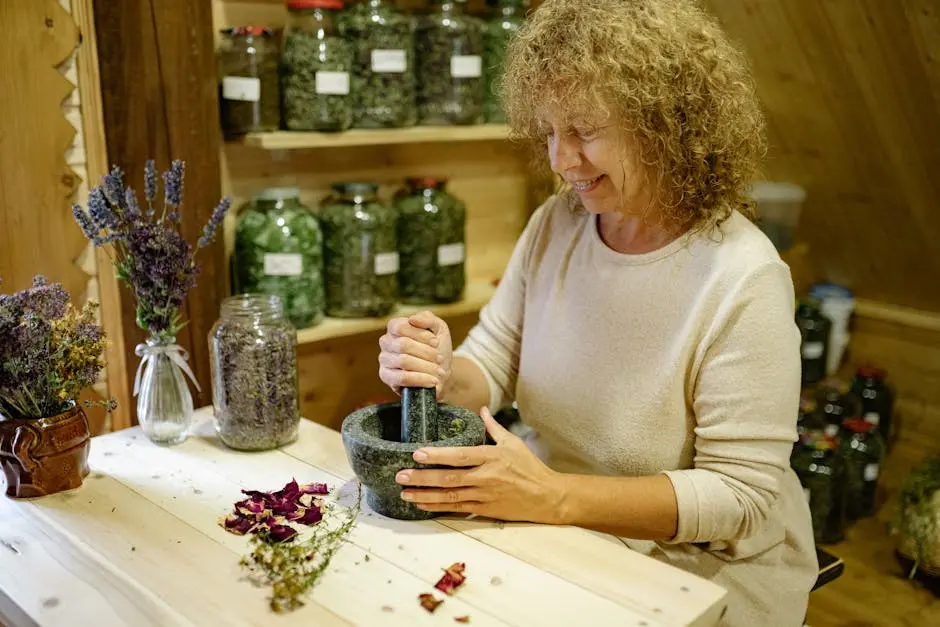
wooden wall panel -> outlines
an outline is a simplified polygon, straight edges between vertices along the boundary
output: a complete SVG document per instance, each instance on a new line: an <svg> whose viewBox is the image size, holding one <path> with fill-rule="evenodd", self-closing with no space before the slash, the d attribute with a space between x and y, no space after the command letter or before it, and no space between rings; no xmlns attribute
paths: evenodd
<svg viewBox="0 0 940 627"><path fill-rule="evenodd" d="M808 195L798 235L810 244L814 263L823 278L851 286L861 297L930 310L940 310L940 179L935 174L940 168L940 5L933 0L857 0L707 0L703 2L750 55L768 121L771 149L765 170L769 178L789 180L807 187Z"/></svg>

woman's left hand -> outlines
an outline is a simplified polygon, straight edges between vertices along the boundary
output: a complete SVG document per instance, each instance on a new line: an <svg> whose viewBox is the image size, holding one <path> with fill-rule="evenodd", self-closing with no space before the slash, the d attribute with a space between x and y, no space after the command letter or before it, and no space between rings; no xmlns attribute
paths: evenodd
<svg viewBox="0 0 940 627"><path fill-rule="evenodd" d="M418 449L413 456L418 463L453 467L437 469L408 469L400 471L396 477L397 482L406 487L402 492L402 499L416 503L419 508L427 511L471 513L496 519L558 524L560 520L561 484L562 475L550 469L532 453L522 440L501 426L485 406L480 413L487 431L496 444L472 447L429 447Z"/></svg>

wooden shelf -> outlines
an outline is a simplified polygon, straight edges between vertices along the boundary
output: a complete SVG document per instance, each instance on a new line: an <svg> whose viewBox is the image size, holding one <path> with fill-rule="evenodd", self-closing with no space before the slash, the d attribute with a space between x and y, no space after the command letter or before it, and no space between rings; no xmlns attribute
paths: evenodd
<svg viewBox="0 0 940 627"><path fill-rule="evenodd" d="M396 129L355 129L338 133L318 132L280 131L266 133L252 133L234 141L247 146L269 150L299 149L429 143L483 141L504 140L508 139L508 126L499 124L480 124L465 126L418 126Z"/></svg>
<svg viewBox="0 0 940 627"><path fill-rule="evenodd" d="M388 319L399 316L406 316L427 309L444 318L474 313L480 310L490 299L495 289L491 283L474 282L467 284L464 299L455 303L420 306L398 306L389 316L373 318L353 318L349 319L327 318L319 325L298 331L298 343L302 345L363 333L385 330Z"/></svg>

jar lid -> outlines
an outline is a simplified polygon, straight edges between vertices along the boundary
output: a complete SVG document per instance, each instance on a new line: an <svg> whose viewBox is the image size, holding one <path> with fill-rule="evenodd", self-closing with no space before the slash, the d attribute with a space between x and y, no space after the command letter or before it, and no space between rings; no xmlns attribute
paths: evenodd
<svg viewBox="0 0 940 627"><path fill-rule="evenodd" d="M446 184L449 178L445 177L419 176L417 177L408 177L405 179L407 186L414 188L438 188Z"/></svg>
<svg viewBox="0 0 940 627"><path fill-rule="evenodd" d="M221 30L221 33L228 35L240 36L244 36L248 35L253 36L262 36L269 37L274 33L270 28L263 26L255 26L247 25L245 26L230 27Z"/></svg>
<svg viewBox="0 0 940 627"><path fill-rule="evenodd" d="M376 183L361 181L353 181L351 182L340 182L332 184L332 189L338 193L352 195L374 195L378 191L379 185Z"/></svg>
<svg viewBox="0 0 940 627"><path fill-rule="evenodd" d="M870 422L858 417L856 417L843 421L843 426L848 430L854 433L870 433L878 426Z"/></svg>
<svg viewBox="0 0 940 627"><path fill-rule="evenodd" d="M289 199L299 199L301 191L299 187L271 187L269 188L264 188L255 192L253 196L253 200L268 201L277 201Z"/></svg>
<svg viewBox="0 0 940 627"><path fill-rule="evenodd" d="M343 9L344 5L343 0L289 0L286 7L290 10L304 10L320 8L329 9Z"/></svg>
<svg viewBox="0 0 940 627"><path fill-rule="evenodd" d="M885 370L876 366L867 365L861 366L857 369L857 376L863 378L867 378L884 379L886 375Z"/></svg>

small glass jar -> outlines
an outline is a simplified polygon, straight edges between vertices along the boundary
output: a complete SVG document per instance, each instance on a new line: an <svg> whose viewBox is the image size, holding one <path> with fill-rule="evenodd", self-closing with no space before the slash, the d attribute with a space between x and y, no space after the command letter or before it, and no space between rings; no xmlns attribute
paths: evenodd
<svg viewBox="0 0 940 627"><path fill-rule="evenodd" d="M821 411L821 419L825 426L826 435L837 438L841 432L842 425L844 421L858 416L859 407L857 399L851 391L848 382L831 376L817 385L817 404Z"/></svg>
<svg viewBox="0 0 940 627"><path fill-rule="evenodd" d="M497 0L497 6L492 16L487 20L485 38L484 66L485 86L484 118L487 123L505 123L507 120L498 91L498 82L503 73L506 52L509 41L518 32L525 20L524 11L530 4L528 0Z"/></svg>
<svg viewBox="0 0 940 627"><path fill-rule="evenodd" d="M435 7L430 14L419 19L415 35L418 118L422 125L468 125L482 122L485 97L485 80L483 74L484 37L485 23L479 18L466 14L464 10L467 0L434 0Z"/></svg>
<svg viewBox="0 0 940 627"><path fill-rule="evenodd" d="M877 426L887 448L890 449L891 437L891 429L894 401L894 389L887 383L885 371L879 368L868 366L863 366L858 368L852 380L852 391L860 399L861 409L860 414L864 420Z"/></svg>
<svg viewBox="0 0 940 627"><path fill-rule="evenodd" d="M287 444L297 439L300 417L296 350L297 340L296 330L286 318L278 296L245 294L226 298L222 304L220 317L210 332L209 343L216 427L221 440L229 447L240 450L268 450Z"/></svg>
<svg viewBox="0 0 940 627"><path fill-rule="evenodd" d="M846 523L845 470L836 439L817 431L808 431L801 436L801 448L791 456L791 465L798 476L809 504L815 541L821 544L828 544L838 542L845 538Z"/></svg>
<svg viewBox="0 0 940 627"><path fill-rule="evenodd" d="M846 477L846 489L847 517L850 521L875 514L877 482L885 452L884 442L876 425L859 418L847 420L843 424L844 434L841 440L841 454L845 463Z"/></svg>
<svg viewBox="0 0 940 627"><path fill-rule="evenodd" d="M413 20L384 0L364 0L344 11L338 18L339 32L353 45L354 53L351 94L353 101L354 126L361 128L406 127L417 123Z"/></svg>
<svg viewBox="0 0 940 627"><path fill-rule="evenodd" d="M406 188L396 194L395 205L398 216L398 236L400 259L400 268L398 274L399 297L402 302L415 305L454 302L463 296L466 281L465 260L465 236L466 210L464 204L446 191L446 178L417 177L406 179Z"/></svg>
<svg viewBox="0 0 940 627"><path fill-rule="evenodd" d="M240 27L223 29L219 53L220 113L222 129L226 139L253 132L269 132L278 130L280 123L280 104L278 66L279 62L279 50L270 30L263 27Z"/></svg>
<svg viewBox="0 0 940 627"><path fill-rule="evenodd" d="M316 131L342 131L351 127L353 119L353 99L350 93L350 77L353 66L353 45L339 35L335 22L336 15L343 7L342 0L290 0L287 5L288 16L283 35L283 51L281 61L281 86L284 126L289 130Z"/></svg>
<svg viewBox="0 0 940 627"><path fill-rule="evenodd" d="M321 229L315 216L300 200L300 190L296 188L267 188L256 193L251 202L241 207L237 218L232 259L233 290L237 293L256 293L276 295L281 299L287 317L296 328L304 328L318 325L324 318L325 298L323 280L323 245Z"/></svg>
<svg viewBox="0 0 940 627"><path fill-rule="evenodd" d="M799 303L796 313L796 322L801 334L801 354L802 384L807 385L814 384L824 379L827 374L827 366L831 321L822 314L818 300L807 299Z"/></svg>
<svg viewBox="0 0 940 627"><path fill-rule="evenodd" d="M364 182L334 183L332 194L322 201L319 216L324 238L324 271L326 294L326 314L333 317L373 317L387 315L397 303L397 275L399 267L395 213L378 198L378 184Z"/></svg>

